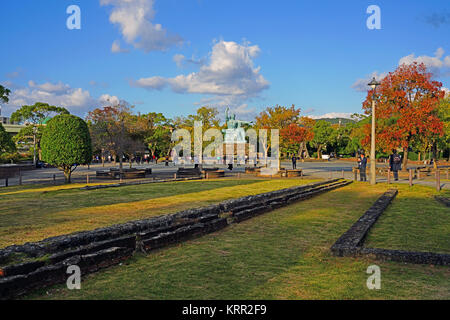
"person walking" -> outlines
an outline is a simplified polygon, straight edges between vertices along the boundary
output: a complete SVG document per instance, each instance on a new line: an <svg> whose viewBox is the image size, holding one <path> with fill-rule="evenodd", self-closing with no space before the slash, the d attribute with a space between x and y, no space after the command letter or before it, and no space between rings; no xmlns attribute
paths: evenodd
<svg viewBox="0 0 450 320"><path fill-rule="evenodd" d="M366 158L364 153L361 153L360 158L359 165L358 165L360 172L360 181L367 181L366 174L367 158Z"/></svg>
<svg viewBox="0 0 450 320"><path fill-rule="evenodd" d="M392 151L392 155L390 156L389 161L390 170L393 172L395 182L396 181L398 181L398 171L401 170L401 165L402 161L401 157L394 148Z"/></svg>
<svg viewBox="0 0 450 320"><path fill-rule="evenodd" d="M297 158L294 154L292 157L292 164L293 170L296 170L296 166Z"/></svg>

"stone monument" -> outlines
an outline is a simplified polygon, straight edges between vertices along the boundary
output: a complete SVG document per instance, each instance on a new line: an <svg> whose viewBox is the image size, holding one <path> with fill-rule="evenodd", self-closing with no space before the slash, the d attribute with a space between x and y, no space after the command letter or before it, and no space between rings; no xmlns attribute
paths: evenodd
<svg viewBox="0 0 450 320"><path fill-rule="evenodd" d="M230 110L228 107L226 110L226 118L225 120L228 128L223 130L225 135L224 144L246 144L245 135L245 131L242 125L246 124L250 124L250 122L236 120L236 114L230 115Z"/></svg>

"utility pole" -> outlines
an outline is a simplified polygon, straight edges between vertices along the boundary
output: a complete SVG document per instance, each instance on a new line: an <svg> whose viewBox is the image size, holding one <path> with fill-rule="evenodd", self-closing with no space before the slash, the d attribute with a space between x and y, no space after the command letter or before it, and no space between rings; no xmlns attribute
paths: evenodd
<svg viewBox="0 0 450 320"><path fill-rule="evenodd" d="M37 162L36 147L36 140L37 130L36 126L33 126L33 163L35 168L37 166Z"/></svg>
<svg viewBox="0 0 450 320"><path fill-rule="evenodd" d="M372 104L372 117L371 138L371 144L370 165L370 184L375 186L376 182L376 157L375 152L376 148L375 143L375 128L376 120L375 122L376 113L375 98L376 98L375 94L377 86L381 84L380 83L376 81L375 77L374 76L372 80L368 85L373 89Z"/></svg>

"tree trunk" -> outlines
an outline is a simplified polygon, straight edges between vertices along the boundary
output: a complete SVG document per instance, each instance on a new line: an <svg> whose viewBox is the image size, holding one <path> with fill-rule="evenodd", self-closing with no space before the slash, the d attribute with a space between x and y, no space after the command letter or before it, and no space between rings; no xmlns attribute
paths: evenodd
<svg viewBox="0 0 450 320"><path fill-rule="evenodd" d="M436 169L437 169L437 164L438 160L437 153L437 145L435 141L434 140L432 148L433 160L433 168Z"/></svg>
<svg viewBox="0 0 450 320"><path fill-rule="evenodd" d="M33 162L35 168L37 164L36 153L36 133L34 133L33 138Z"/></svg>
<svg viewBox="0 0 450 320"><path fill-rule="evenodd" d="M418 156L418 160L420 163L421 159L421 153L419 150Z"/></svg>
<svg viewBox="0 0 450 320"><path fill-rule="evenodd" d="M408 147L404 148L404 154L402 166L402 171L407 171L408 155L408 149L409 145Z"/></svg>
<svg viewBox="0 0 450 320"><path fill-rule="evenodd" d="M305 159L309 159L310 157L309 152L305 141L304 147L304 151L305 151L304 157Z"/></svg>
<svg viewBox="0 0 450 320"><path fill-rule="evenodd" d="M317 159L320 159L321 157L321 150L322 146L319 146L317 152Z"/></svg>
<svg viewBox="0 0 450 320"><path fill-rule="evenodd" d="M70 184L71 182L71 167L64 167L64 172L65 182L66 184Z"/></svg>
<svg viewBox="0 0 450 320"><path fill-rule="evenodd" d="M123 170L123 155L120 155L119 158L119 171L122 176Z"/></svg>

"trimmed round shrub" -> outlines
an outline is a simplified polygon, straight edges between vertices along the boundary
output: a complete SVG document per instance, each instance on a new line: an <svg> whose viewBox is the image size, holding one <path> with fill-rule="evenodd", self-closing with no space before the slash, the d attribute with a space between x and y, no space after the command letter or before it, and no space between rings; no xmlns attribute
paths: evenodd
<svg viewBox="0 0 450 320"><path fill-rule="evenodd" d="M55 166L64 171L66 183L70 182L71 173L75 170L78 165L87 164L91 162L92 156L92 148L91 139L88 127L85 121L80 118L73 115L63 114L55 117L49 120L45 128L41 139L42 159L43 161Z"/></svg>

